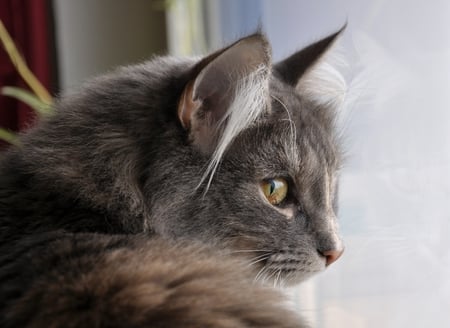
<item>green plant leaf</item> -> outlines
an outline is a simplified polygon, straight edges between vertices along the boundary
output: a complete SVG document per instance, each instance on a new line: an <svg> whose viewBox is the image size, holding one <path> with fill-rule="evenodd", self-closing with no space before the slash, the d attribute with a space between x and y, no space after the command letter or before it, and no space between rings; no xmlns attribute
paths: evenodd
<svg viewBox="0 0 450 328"><path fill-rule="evenodd" d="M16 134L8 130L1 128L0 129L0 139L9 143L13 145L20 146L20 142Z"/></svg>
<svg viewBox="0 0 450 328"><path fill-rule="evenodd" d="M41 101L49 105L52 103L52 98L50 94L31 71L27 65L25 60L19 52L14 42L0 19L0 41L14 66L19 74L31 89Z"/></svg>
<svg viewBox="0 0 450 328"><path fill-rule="evenodd" d="M1 94L8 96L13 97L25 103L34 109L39 115L43 116L51 114L52 110L51 106L42 101L32 93L26 90L20 88L8 86L1 88Z"/></svg>

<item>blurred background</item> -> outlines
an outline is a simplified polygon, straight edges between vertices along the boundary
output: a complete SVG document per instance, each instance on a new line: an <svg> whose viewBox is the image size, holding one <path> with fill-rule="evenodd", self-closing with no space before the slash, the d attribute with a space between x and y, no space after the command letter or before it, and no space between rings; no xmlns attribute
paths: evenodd
<svg viewBox="0 0 450 328"><path fill-rule="evenodd" d="M346 247L345 255L324 273L291 291L296 308L318 328L401 328L446 327L450 321L450 53L450 2L446 0L421 1L417 0L320 0L172 0L166 1L122 0L0 0L0 17L39 80L55 95L78 85L88 77L111 69L115 66L141 61L155 54L193 55L207 52L261 27L271 40L276 61L337 29L347 21L349 26L340 42L338 52L349 63L340 67L348 81L349 88L345 105L340 114L340 128L344 137L348 159L342 174L340 206L340 224ZM35 117L32 110L10 98L0 96L0 125L14 131L28 127ZM7 85L24 86L4 52L0 48L0 87Z"/></svg>

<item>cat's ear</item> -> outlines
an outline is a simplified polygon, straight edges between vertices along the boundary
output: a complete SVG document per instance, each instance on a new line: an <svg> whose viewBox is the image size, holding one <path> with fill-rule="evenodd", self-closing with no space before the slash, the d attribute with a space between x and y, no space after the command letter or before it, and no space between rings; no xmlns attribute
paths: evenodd
<svg viewBox="0 0 450 328"><path fill-rule="evenodd" d="M255 34L240 40L228 47L216 52L200 61L193 69L193 76L184 88L178 104L178 117L182 126L189 132L190 139L203 152L208 154L217 151L217 147L226 147L233 138L255 120L265 109L267 105L268 87L268 79L271 63L270 47L264 36L260 34Z"/></svg>
<svg viewBox="0 0 450 328"><path fill-rule="evenodd" d="M334 59L331 53L333 46L346 27L345 24L340 30L316 42L274 65L274 70L281 79L288 84L295 87L300 94L313 101L320 104L329 105L333 107L338 107L343 100L346 88L346 83L343 77L330 62L330 58Z"/></svg>

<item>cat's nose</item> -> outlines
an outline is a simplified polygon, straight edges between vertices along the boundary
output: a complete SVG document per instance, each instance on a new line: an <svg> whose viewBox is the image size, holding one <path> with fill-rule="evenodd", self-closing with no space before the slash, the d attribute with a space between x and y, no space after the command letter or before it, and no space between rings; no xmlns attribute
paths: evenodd
<svg viewBox="0 0 450 328"><path fill-rule="evenodd" d="M325 257L326 261L326 266L328 266L334 262L338 260L343 253L344 252L344 248L338 250L336 249L324 251L321 252L321 254Z"/></svg>

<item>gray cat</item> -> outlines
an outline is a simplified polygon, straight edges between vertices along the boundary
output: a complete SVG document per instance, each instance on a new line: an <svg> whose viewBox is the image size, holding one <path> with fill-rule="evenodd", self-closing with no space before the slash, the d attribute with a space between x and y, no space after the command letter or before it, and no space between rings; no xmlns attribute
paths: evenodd
<svg viewBox="0 0 450 328"><path fill-rule="evenodd" d="M253 34L200 60L160 57L139 65L122 68L88 82L79 91L60 100L55 105L56 113L21 137L22 147L9 150L2 158L0 170L0 327L307 327L296 315L284 307L282 296L268 284L295 284L322 270L339 257L343 249L336 228L338 170L341 158L334 127L335 107L331 101L320 101L321 78L315 74L321 60L340 31L271 66L270 44L262 34Z"/></svg>

